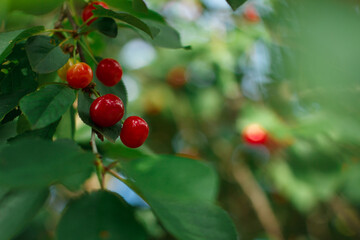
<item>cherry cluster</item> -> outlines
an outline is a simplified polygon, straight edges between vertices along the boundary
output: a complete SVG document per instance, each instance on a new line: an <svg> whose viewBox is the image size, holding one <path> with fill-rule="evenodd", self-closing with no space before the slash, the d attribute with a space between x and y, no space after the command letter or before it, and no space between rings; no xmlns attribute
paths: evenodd
<svg viewBox="0 0 360 240"><path fill-rule="evenodd" d="M95 124L101 127L110 127L121 121L124 115L124 105L121 99L112 93L97 97L90 106L90 117ZM72 59L70 59L67 64L58 71L59 77L67 81L69 86L75 89L82 89L87 88L92 81L93 77L93 72L90 66L84 62L76 62ZM136 148L142 145L148 137L149 128L145 120L137 116L131 116L126 118L121 129L120 138L124 145L131 148ZM105 58L98 63L96 70L96 76L102 84L111 88L121 81L123 73L121 65L115 60L110 58ZM97 19L93 17L92 9L93 11L95 9L94 5L100 5L103 7L109 9L105 2L92 2L85 7L82 14L82 20L89 25Z"/></svg>

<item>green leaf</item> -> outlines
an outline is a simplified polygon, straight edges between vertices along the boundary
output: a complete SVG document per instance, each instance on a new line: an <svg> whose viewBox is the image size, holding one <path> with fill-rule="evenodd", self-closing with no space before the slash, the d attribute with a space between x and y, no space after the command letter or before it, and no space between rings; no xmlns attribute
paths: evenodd
<svg viewBox="0 0 360 240"><path fill-rule="evenodd" d="M91 28L92 27L96 29L103 34L109 37L114 38L117 36L118 32L118 27L114 19L106 17L104 17L98 19L91 24Z"/></svg>
<svg viewBox="0 0 360 240"><path fill-rule="evenodd" d="M36 138L25 138L3 147L0 152L0 186L12 187L31 186L47 186L56 183L60 183L70 177L81 174L86 173L88 178L93 170L93 162L95 158L93 154L85 152L74 142L69 140L58 140L54 142Z"/></svg>
<svg viewBox="0 0 360 240"><path fill-rule="evenodd" d="M43 31L44 31L44 27L42 26L37 26L26 29L25 29L9 32L0 33L0 62L1 62L10 54L12 49L15 45L18 42L26 39L31 36Z"/></svg>
<svg viewBox="0 0 360 240"><path fill-rule="evenodd" d="M84 94L83 92L79 92L78 103L78 112L81 119L84 123L90 126L96 130L100 133L111 142L115 142L117 138L118 138L122 127L121 122L119 122L113 126L105 128L103 127L97 126L92 120L89 113L91 104L94 100L87 95L89 94Z"/></svg>
<svg viewBox="0 0 360 240"><path fill-rule="evenodd" d="M166 229L174 235L177 239L182 240L234 240L238 239L237 236L234 225L226 212L220 208L211 204L196 201L182 202L177 200L173 201L167 199L151 198L150 204L156 215L160 218Z"/></svg>
<svg viewBox="0 0 360 240"><path fill-rule="evenodd" d="M98 191L90 194L86 194L70 202L61 219L57 231L57 240L100 240L104 239L115 240L120 239L143 240L147 239L146 233L141 225L135 220L134 211L123 199L113 193L106 191Z"/></svg>
<svg viewBox="0 0 360 240"><path fill-rule="evenodd" d="M148 12L148 9L144 1L142 0L132 0L132 5L134 10L139 12L146 13Z"/></svg>
<svg viewBox="0 0 360 240"><path fill-rule="evenodd" d="M165 23L165 19L158 13L152 10L147 9L149 10L147 12L137 11L140 9L134 9L135 6L134 5L132 0L125 0L121 1L115 0L107 0L107 2L110 6L118 8L121 11L126 12L139 18L144 19L149 19ZM138 0L136 1L140 1L142 0Z"/></svg>
<svg viewBox="0 0 360 240"><path fill-rule="evenodd" d="M17 108L15 109L14 109L5 115L3 119L1 120L0 124L2 125L13 120L21 114L21 111Z"/></svg>
<svg viewBox="0 0 360 240"><path fill-rule="evenodd" d="M100 6L95 6L96 10L93 10L94 16L100 17L104 17L115 18L127 23L143 31L149 35L151 37L153 37L152 33L148 25L144 22L138 18L132 15L125 12L115 12L111 10L105 9Z"/></svg>
<svg viewBox="0 0 360 240"><path fill-rule="evenodd" d="M237 240L237 234L233 225L228 215L218 207L212 204L216 199L218 184L216 173L213 168L204 163L186 158L170 156L160 156L158 157L149 157L131 161L123 164L124 169L132 184L137 188L159 218L167 230L180 240Z"/></svg>
<svg viewBox="0 0 360 240"><path fill-rule="evenodd" d="M37 76L32 70L28 60L24 46L24 44L17 44L13 49L12 53L7 57L7 61L0 65L0 90L1 94L13 93L19 91L26 90L30 92L35 90L38 84L35 80Z"/></svg>
<svg viewBox="0 0 360 240"><path fill-rule="evenodd" d="M12 53L8 56L6 64L0 65L1 70L0 75L0 88L1 92L0 97L0 121L5 117L5 115L15 108L18 104L20 99L27 94L37 89L37 83L35 80L36 74L32 72L31 68L28 61L23 45L19 44L14 48Z"/></svg>
<svg viewBox="0 0 360 240"><path fill-rule="evenodd" d="M226 0L227 2L233 10L234 11L239 7L247 1L245 0Z"/></svg>
<svg viewBox="0 0 360 240"><path fill-rule="evenodd" d="M21 134L27 131L30 131L31 129L31 124L28 120L24 114L21 114L18 119L17 121L16 130L17 134Z"/></svg>
<svg viewBox="0 0 360 240"><path fill-rule="evenodd" d="M21 91L15 92L13 93L0 95L0 120L2 120L5 116L8 113L17 106L19 101L23 96L27 94L27 91L23 90Z"/></svg>
<svg viewBox="0 0 360 240"><path fill-rule="evenodd" d="M41 89L24 97L20 102L20 108L28 118L33 127L37 128L41 128L46 126L58 120L69 108L75 100L75 91L66 86L60 85L48 85Z"/></svg>
<svg viewBox="0 0 360 240"><path fill-rule="evenodd" d="M12 239L36 214L40 210L44 204L49 194L48 189L18 189L16 190L11 190L4 194L2 199L0 195L0 225L1 239Z"/></svg>
<svg viewBox="0 0 360 240"><path fill-rule="evenodd" d="M180 35L177 30L176 30L170 26L168 24L152 20L145 20L145 21L151 28L152 29L157 29L158 31L156 35L153 39L151 39L139 32L146 40L150 42L156 46L167 48L177 49L178 48L190 49L192 47L188 46L184 46L182 45Z"/></svg>
<svg viewBox="0 0 360 240"><path fill-rule="evenodd" d="M18 0L16 1L12 1L10 2L10 6L12 10L19 10L24 12L28 14L36 15L36 16L50 12L61 5L65 0L45 0L47 1L41 0L34 0L30 1L26 0Z"/></svg>
<svg viewBox="0 0 360 240"><path fill-rule="evenodd" d="M8 142L16 141L20 139L28 138L32 138L36 137L50 140L52 139L55 132L60 121L60 118L59 120L43 128L32 130L25 131L22 133L12 138L8 139Z"/></svg>
<svg viewBox="0 0 360 240"><path fill-rule="evenodd" d="M64 53L60 47L55 44L55 40L50 37L41 35L42 36L37 36L31 37L27 40L26 45L26 51L33 71L40 73L48 73L53 72L65 65L69 58L69 55Z"/></svg>
<svg viewBox="0 0 360 240"><path fill-rule="evenodd" d="M63 138L74 139L75 132L76 128L75 123L75 117L76 111L72 105L66 112L63 116L56 130L56 136L58 139Z"/></svg>
<svg viewBox="0 0 360 240"><path fill-rule="evenodd" d="M146 147L136 148L129 148L120 143L113 143L105 142L98 145L99 151L106 157L113 159L134 159L146 157L153 155L153 154L151 150L144 148Z"/></svg>
<svg viewBox="0 0 360 240"><path fill-rule="evenodd" d="M215 201L217 195L218 181L216 173L212 167L202 162L186 158L164 155L166 156L152 157L148 157L124 163L125 172L135 181L134 183L144 194L177 199L180 200L196 200L210 202Z"/></svg>

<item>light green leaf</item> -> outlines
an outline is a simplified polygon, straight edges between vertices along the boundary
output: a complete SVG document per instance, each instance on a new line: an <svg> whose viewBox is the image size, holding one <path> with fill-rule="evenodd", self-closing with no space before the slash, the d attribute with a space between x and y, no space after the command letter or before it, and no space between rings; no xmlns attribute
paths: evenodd
<svg viewBox="0 0 360 240"><path fill-rule="evenodd" d="M29 120L32 125L36 128L41 128L46 126L56 121L68 110L71 105L75 100L75 91L66 86L58 85L50 85L44 87L37 91L28 95L21 99L20 103L20 107Z"/></svg>
<svg viewBox="0 0 360 240"><path fill-rule="evenodd" d="M202 162L186 158L167 155L163 156L153 157L148 157L124 163L126 173L135 181L135 185L139 188L141 192L151 195L166 197L181 200L199 200L209 202L214 202L217 195L218 181L215 170L208 165Z"/></svg>
<svg viewBox="0 0 360 240"><path fill-rule="evenodd" d="M149 157L131 161L123 164L124 169L131 182L141 194L158 217L167 230L180 240L237 240L237 235L235 229L228 215L216 205L212 204L215 200L217 193L217 179L215 171L204 163L197 161L185 158L169 156L162 156L158 157Z"/></svg>

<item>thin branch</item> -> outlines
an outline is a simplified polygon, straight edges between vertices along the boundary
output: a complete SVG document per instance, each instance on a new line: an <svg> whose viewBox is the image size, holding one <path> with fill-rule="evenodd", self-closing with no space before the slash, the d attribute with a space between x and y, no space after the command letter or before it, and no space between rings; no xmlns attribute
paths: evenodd
<svg viewBox="0 0 360 240"><path fill-rule="evenodd" d="M343 199L339 197L334 197L330 203L330 205L335 214L359 237L360 237L360 219L356 212L356 210L351 206Z"/></svg>
<svg viewBox="0 0 360 240"><path fill-rule="evenodd" d="M250 200L259 219L265 230L269 235L275 239L280 240L284 240L280 226L280 225L264 193L261 188L257 183L251 171L245 163L234 163L232 166L234 178L241 187Z"/></svg>
<svg viewBox="0 0 360 240"><path fill-rule="evenodd" d="M78 26L74 20L74 19L69 9L70 8L66 8L64 11L65 11L66 16L70 23L73 29L73 30L77 31L78 27Z"/></svg>
<svg viewBox="0 0 360 240"><path fill-rule="evenodd" d="M79 42L80 44L86 52L92 59L97 66L98 64L98 63L93 54L92 53L84 43L80 40Z"/></svg>
<svg viewBox="0 0 360 240"><path fill-rule="evenodd" d="M82 62L86 62L86 60L83 50L81 46L80 41L78 41L77 44L77 48L79 53L80 59Z"/></svg>

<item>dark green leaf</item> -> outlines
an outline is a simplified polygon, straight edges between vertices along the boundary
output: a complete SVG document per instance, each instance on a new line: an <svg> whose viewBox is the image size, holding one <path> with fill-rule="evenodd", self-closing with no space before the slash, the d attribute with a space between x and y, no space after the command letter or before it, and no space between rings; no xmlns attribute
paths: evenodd
<svg viewBox="0 0 360 240"><path fill-rule="evenodd" d="M35 82L36 74L32 70L27 57L26 52L24 48L24 44L17 44L13 49L12 53L8 56L7 61L0 66L1 71L0 74L0 80L1 78L0 86L1 94L11 93L23 90L28 90L28 92L34 91L37 86L36 80Z"/></svg>
<svg viewBox="0 0 360 240"><path fill-rule="evenodd" d="M20 99L27 94L35 90L36 90L37 84L35 80L36 75L32 71L28 61L23 45L19 44L14 48L12 53L8 56L6 64L0 65L1 70L0 75L1 80L0 83L0 88L1 92L0 97L0 121L5 117L5 115L15 108L18 104Z"/></svg>
<svg viewBox="0 0 360 240"><path fill-rule="evenodd" d="M143 31L149 35L151 37L153 37L152 33L148 25L144 22L138 18L132 15L125 12L115 12L111 10L105 9L100 6L95 6L96 10L93 10L94 16L103 17L115 18L125 22Z"/></svg>
<svg viewBox="0 0 360 240"><path fill-rule="evenodd" d="M64 53L60 47L55 44L55 40L50 37L40 35L42 36L37 36L31 37L27 40L26 47L26 51L33 71L40 73L48 73L53 72L57 70L63 66L69 60L69 55Z"/></svg>
<svg viewBox="0 0 360 240"><path fill-rule="evenodd" d="M46 126L58 120L69 108L75 100L75 91L66 86L60 85L48 85L41 89L24 97L20 102L20 108L28 118L31 124L36 128L41 128Z"/></svg>
<svg viewBox="0 0 360 240"><path fill-rule="evenodd" d="M229 5L230 5L233 10L234 11L244 3L247 1L245 0L226 0Z"/></svg>
<svg viewBox="0 0 360 240"><path fill-rule="evenodd" d="M113 240L123 239L134 240L143 240L147 239L146 234L143 228L135 219L133 209L122 199L113 193L105 191L98 191L90 194L86 194L70 202L61 219L57 231L57 240L100 240L104 239Z"/></svg>
<svg viewBox="0 0 360 240"><path fill-rule="evenodd" d="M18 109L14 109L7 114L5 116L1 122L0 123L1 125L11 121L13 120L21 114L21 111Z"/></svg>
<svg viewBox="0 0 360 240"><path fill-rule="evenodd" d="M79 92L78 103L78 112L81 119L84 123L90 126L99 132L106 138L110 141L113 142L118 138L121 130L121 122L119 122L113 126L109 127L106 128L97 126L91 119L89 112L90 112L90 108L91 104L94 100L89 97L88 94L82 93L84 92Z"/></svg>
<svg viewBox="0 0 360 240"><path fill-rule="evenodd" d="M177 239L182 240L234 240L238 239L234 225L226 212L220 208L214 205L202 202L193 201L185 202L174 200L173 201L166 199L154 199L149 200L150 204L156 215L160 218L166 229L174 235Z"/></svg>
<svg viewBox="0 0 360 240"><path fill-rule="evenodd" d="M46 139L51 140L53 136L60 121L60 120L57 121L43 128L32 130L26 131L12 138L8 139L8 142L14 141L18 141L20 139L28 138L32 138L36 137Z"/></svg>
<svg viewBox="0 0 360 240"><path fill-rule="evenodd" d="M9 191L1 198L0 196L0 225L1 239L11 239L32 219L41 208L44 204L48 196L49 192L47 189L18 189Z"/></svg>
<svg viewBox="0 0 360 240"><path fill-rule="evenodd" d="M10 54L12 49L16 43L17 42L24 40L31 36L43 31L44 31L44 27L42 26L35 26L37 27L33 27L26 29L25 29L9 32L0 33L0 62L1 62Z"/></svg>
<svg viewBox="0 0 360 240"><path fill-rule="evenodd" d="M114 19L106 17L103 17L98 19L91 24L91 28L92 27L96 29L103 34L109 37L114 38L117 36L118 32L118 27Z"/></svg>
<svg viewBox="0 0 360 240"><path fill-rule="evenodd" d="M145 194L172 198L180 200L187 199L211 202L215 201L217 193L218 184L216 172L208 165L202 162L186 158L164 155L166 156L150 157L140 159L125 163L124 166L127 174L135 181L135 185Z"/></svg>
<svg viewBox="0 0 360 240"><path fill-rule="evenodd" d="M5 146L5 144L9 138L16 136L16 123L15 121L11 121L11 122L6 123L2 125L0 125L0 148L4 146Z"/></svg>
<svg viewBox="0 0 360 240"><path fill-rule="evenodd" d="M139 12L146 13L148 12L148 9L144 1L142 0L132 0L132 5L134 10Z"/></svg>
<svg viewBox="0 0 360 240"><path fill-rule="evenodd" d="M0 95L0 120L2 120L5 116L8 113L17 106L19 101L23 96L27 94L27 91L22 90L22 91L15 92L13 93Z"/></svg>
<svg viewBox="0 0 360 240"><path fill-rule="evenodd" d="M180 240L237 240L237 235L235 229L228 215L218 207L212 204L216 199L218 183L215 171L204 163L194 160L185 158L170 156L161 156L159 157L149 157L136 160L123 164L124 170L127 175L143 196L164 225L167 230Z"/></svg>
<svg viewBox="0 0 360 240"><path fill-rule="evenodd" d="M2 148L0 154L0 186L14 187L27 186L47 186L47 185L61 182L66 179L75 175L86 173L88 178L93 170L93 162L95 158L93 154L84 152L76 143L69 140L58 140L54 142L46 140L34 138L25 138L15 142Z"/></svg>

